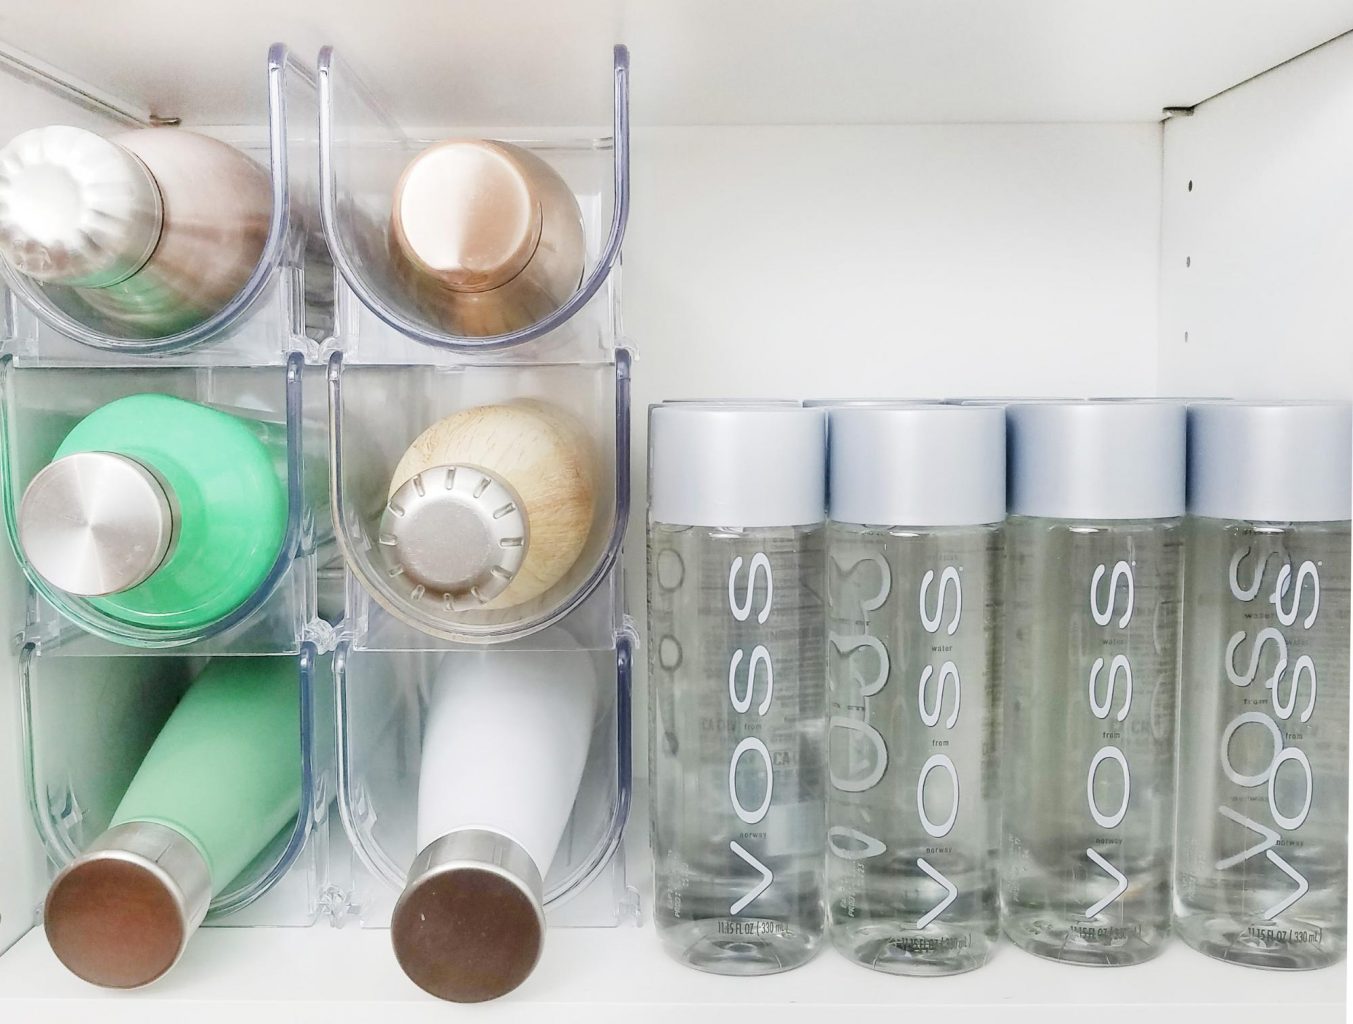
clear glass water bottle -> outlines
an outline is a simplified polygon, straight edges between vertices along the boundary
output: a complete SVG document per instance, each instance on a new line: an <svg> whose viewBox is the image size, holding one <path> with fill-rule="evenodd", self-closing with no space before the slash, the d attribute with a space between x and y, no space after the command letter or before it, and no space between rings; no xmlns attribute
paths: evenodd
<svg viewBox="0 0 1353 1024"><path fill-rule="evenodd" d="M1005 931L1015 944L1034 954L1072 963L1117 966L1145 961L1159 952L1169 935L1182 515L1184 508L1185 418L1183 406L1156 402L1014 404L1007 408L1009 473L1005 617L1006 648L1001 889Z"/></svg>
<svg viewBox="0 0 1353 1024"><path fill-rule="evenodd" d="M1341 961L1347 944L1348 734L1351 415L1345 405L1236 403L1192 405L1189 411L1189 543L1180 721L1180 759L1175 890L1176 929L1188 944L1213 957L1254 967L1306 970Z"/></svg>
<svg viewBox="0 0 1353 1024"><path fill-rule="evenodd" d="M676 959L705 971L744 975L774 973L805 963L819 948L824 928L825 769L824 564L825 415L821 409L742 403L677 403L654 406L650 414L648 570L651 840L655 864L655 923L666 949Z"/></svg>
<svg viewBox="0 0 1353 1024"><path fill-rule="evenodd" d="M828 633L828 862L830 933L836 948L856 962L890 974L956 974L985 964L998 937L997 855L998 851L997 744L999 709L997 621L1001 522L1005 519L1005 419L1001 408L919 405L837 407L829 412Z"/></svg>

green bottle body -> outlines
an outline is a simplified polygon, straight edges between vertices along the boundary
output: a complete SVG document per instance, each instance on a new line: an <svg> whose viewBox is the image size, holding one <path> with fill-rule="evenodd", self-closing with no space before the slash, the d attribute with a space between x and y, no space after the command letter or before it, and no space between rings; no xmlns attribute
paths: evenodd
<svg viewBox="0 0 1353 1024"><path fill-rule="evenodd" d="M153 470L168 487L178 516L177 541L163 564L144 583L115 594L87 599L92 606L123 622L148 628L187 629L204 627L233 612L260 588L274 565L287 533L288 503L284 477L279 474L276 455L263 436L268 426L198 404L162 394L137 394L113 401L87 416L70 432L56 453L56 459L81 452L112 452L129 457Z"/></svg>
<svg viewBox="0 0 1353 1024"><path fill-rule="evenodd" d="M215 895L224 890L295 818L300 808L302 790L299 675L295 658L294 657L214 658L193 682L152 745L114 815L110 827L133 822L154 822L171 828L188 838L201 852L209 868Z"/></svg>

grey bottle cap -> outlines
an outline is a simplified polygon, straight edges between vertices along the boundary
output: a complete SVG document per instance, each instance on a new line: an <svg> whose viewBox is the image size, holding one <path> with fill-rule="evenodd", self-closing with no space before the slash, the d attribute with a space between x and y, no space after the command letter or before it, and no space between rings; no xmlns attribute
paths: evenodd
<svg viewBox="0 0 1353 1024"><path fill-rule="evenodd" d="M406 976L432 995L455 1002L481 1002L506 994L521 984L533 972L542 951L544 937L543 882L539 870L523 847L500 833L466 828L429 843L412 865L407 886L396 904L390 926L395 955Z"/></svg>
<svg viewBox="0 0 1353 1024"><path fill-rule="evenodd" d="M1009 512L1014 515L1096 520L1173 518L1184 512L1185 408L1172 403L1078 401L1061 403L1018 403L1007 406Z"/></svg>
<svg viewBox="0 0 1353 1024"><path fill-rule="evenodd" d="M449 603L456 608L474 608L501 594L518 574L529 547L528 521L521 499L507 482L482 467L457 464L428 468L402 484L389 499L380 522L378 542L392 576L402 577L409 584L411 599Z"/></svg>
<svg viewBox="0 0 1353 1024"><path fill-rule="evenodd" d="M751 528L810 525L825 519L825 411L788 405L752 405L732 402L659 404L649 408L649 509L653 521L675 525Z"/></svg>
<svg viewBox="0 0 1353 1024"><path fill-rule="evenodd" d="M99 986L124 989L144 986L163 976L179 960L191 935L205 918L214 889L208 865L195 844L174 829L154 822L131 822L110 828L83 854L58 874L48 893L44 911L45 933L56 956L74 975Z"/></svg>
<svg viewBox="0 0 1353 1024"><path fill-rule="evenodd" d="M802 404L809 408L822 408L826 409L863 407L868 408L885 408L897 406L927 405L938 404L938 400L913 398L820 398L804 400Z"/></svg>
<svg viewBox="0 0 1353 1024"><path fill-rule="evenodd" d="M837 522L878 525L933 526L975 525L998 522L1005 518L1005 418L1000 408L944 405L840 406L830 409L828 426L830 518Z"/></svg>
<svg viewBox="0 0 1353 1024"><path fill-rule="evenodd" d="M782 398L747 398L743 397L723 398L673 398L665 399L662 404L668 405L729 407L798 407L807 404L796 399Z"/></svg>
<svg viewBox="0 0 1353 1024"><path fill-rule="evenodd" d="M1201 517L1266 522L1325 522L1350 520L1353 488L1353 415L1348 404L1335 402L1265 402L1231 401L1191 405L1188 410L1188 512Z"/></svg>
<svg viewBox="0 0 1353 1024"><path fill-rule="evenodd" d="M1083 400L1075 397L1022 397L978 396L964 397L948 397L943 400L944 404L966 406L990 406L1003 408L1013 404L1047 404L1051 403L1060 404L1077 402Z"/></svg>
<svg viewBox="0 0 1353 1024"><path fill-rule="evenodd" d="M106 452L84 452L59 458L42 469L30 482L20 502L18 529L20 545L30 566L51 585L67 593L82 596L101 596L125 591L145 581L164 563L173 545L177 529L177 514L170 489L149 467L123 455Z"/></svg>
<svg viewBox="0 0 1353 1024"><path fill-rule="evenodd" d="M129 278L149 260L160 239L164 211L158 186L145 165L128 150L88 130L58 125L29 130L16 137L0 151L0 254L21 273L39 280L70 286L107 287Z"/></svg>

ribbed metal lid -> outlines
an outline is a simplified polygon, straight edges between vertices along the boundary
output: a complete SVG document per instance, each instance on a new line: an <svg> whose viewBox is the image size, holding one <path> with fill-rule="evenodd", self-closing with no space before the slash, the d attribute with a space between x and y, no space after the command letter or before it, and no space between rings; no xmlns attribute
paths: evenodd
<svg viewBox="0 0 1353 1024"><path fill-rule="evenodd" d="M458 464L428 468L405 482L391 496L381 518L378 542L392 576L402 577L409 585L412 599L451 603L455 608L480 606L502 593L519 573L530 543L528 523L521 499L508 482L483 467Z"/></svg>
<svg viewBox="0 0 1353 1024"><path fill-rule="evenodd" d="M23 132L0 151L0 254L21 273L45 282L84 287L108 287L129 277L148 261L159 241L164 216L159 187L144 164L128 150L92 132L68 126L51 126Z"/></svg>

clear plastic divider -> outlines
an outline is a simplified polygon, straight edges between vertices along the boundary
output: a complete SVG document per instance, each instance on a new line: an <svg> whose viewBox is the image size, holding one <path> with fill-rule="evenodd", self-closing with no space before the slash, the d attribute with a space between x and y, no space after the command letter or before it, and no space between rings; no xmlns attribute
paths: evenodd
<svg viewBox="0 0 1353 1024"><path fill-rule="evenodd" d="M190 130L217 137L243 151L266 171L272 192L266 239L259 260L240 289L224 306L199 321L163 336L147 335L97 312L70 287L39 283L0 261L6 291L7 350L23 364L112 364L150 362L172 356L176 363L262 365L285 363L293 348L318 353L320 341L333 330L333 274L319 229L314 169L317 162L316 89L314 70L295 58L283 44L276 44L268 52L265 111L260 118L261 129L250 126L219 129L191 124L190 110L181 118ZM72 123L105 134L144 126L132 115L91 101L86 93L51 74L44 77L25 64L0 59L0 66L26 86L43 88L52 102L33 105L33 123L16 116L3 120L9 136L50 123Z"/></svg>
<svg viewBox="0 0 1353 1024"><path fill-rule="evenodd" d="M0 360L0 482L8 538L34 593L25 635L32 642L81 644L80 631L93 636L81 649L86 653L130 653L130 649L165 649L198 643L193 652L247 654L295 652L315 614L315 548L329 535L321 451L306 460L304 436L316 443L314 427L307 431L302 389L303 356L293 353L286 367L129 367L102 369L67 367L17 368L10 356ZM122 621L85 599L56 590L27 562L18 535L18 507L26 486L51 460L66 435L85 416L121 397L145 393L165 394L221 409L252 422L274 455L276 469L287 493L286 533L273 564L259 587L232 611L201 627L154 628ZM94 637L111 643L92 643Z"/></svg>
<svg viewBox="0 0 1353 1024"><path fill-rule="evenodd" d="M125 790L171 712L207 659L196 654L175 656L83 657L58 647L39 648L30 642L20 650L20 693L30 807L54 874L77 858L108 826ZM297 655L276 655L296 662L301 724L296 746L301 768L301 810L291 828L282 832L246 869L213 899L207 923L298 925L312 924L320 910L320 892L327 845L327 808L334 795L327 717L331 662L306 643Z"/></svg>
<svg viewBox="0 0 1353 1024"><path fill-rule="evenodd" d="M427 706L427 689L444 654L436 651L362 652L341 643L334 655L335 701L339 733L338 770L339 814L361 870L348 897L348 908L367 925L384 927L417 853L415 837L423 727ZM583 926L608 926L620 923L623 908L611 902L570 915L564 905L610 866L629 812L632 771L630 745L632 638L627 630L614 635L610 651L569 651L559 656L591 658L604 695L608 689L607 674L614 672L614 691L601 700L584 775L561 843L545 878L545 903L552 922Z"/></svg>
<svg viewBox="0 0 1353 1024"><path fill-rule="evenodd" d="M320 52L319 67L321 209L326 237L341 279L337 342L353 361L391 362L436 359L439 352L525 362L605 359L618 334L617 266L629 212L629 175L628 50L618 45L613 54L613 135L609 138L571 138L552 131L548 137L500 139L533 151L563 177L577 200L583 216L586 253L585 271L580 285L559 307L537 321L507 333L475 338L453 334L419 308L390 259L388 236L394 189L406 164L435 139L410 136L330 46ZM448 135L476 137L478 132L459 130Z"/></svg>

